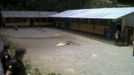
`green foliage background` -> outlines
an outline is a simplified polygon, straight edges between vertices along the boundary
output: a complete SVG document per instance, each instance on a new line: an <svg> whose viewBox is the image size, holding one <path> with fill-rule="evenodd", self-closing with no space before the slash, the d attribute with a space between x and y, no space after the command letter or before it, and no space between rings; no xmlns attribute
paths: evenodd
<svg viewBox="0 0 134 75"><path fill-rule="evenodd" d="M69 9L75 9L86 8L107 7L113 7L118 6L118 4L128 5L133 6L134 4L134 0L0 0L0 9L3 10L35 10L40 11L38 10L43 11L41 10L48 11L61 11Z"/></svg>

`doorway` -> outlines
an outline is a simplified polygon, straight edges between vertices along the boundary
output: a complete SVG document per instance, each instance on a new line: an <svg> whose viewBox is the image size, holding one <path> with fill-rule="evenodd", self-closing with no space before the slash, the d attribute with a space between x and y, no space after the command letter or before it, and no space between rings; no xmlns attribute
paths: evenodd
<svg viewBox="0 0 134 75"><path fill-rule="evenodd" d="M128 29L127 34L127 36L128 44L132 45L132 41L133 39L132 38L133 34L133 30L132 29Z"/></svg>
<svg viewBox="0 0 134 75"><path fill-rule="evenodd" d="M30 19L30 26L34 26L34 20L32 19Z"/></svg>

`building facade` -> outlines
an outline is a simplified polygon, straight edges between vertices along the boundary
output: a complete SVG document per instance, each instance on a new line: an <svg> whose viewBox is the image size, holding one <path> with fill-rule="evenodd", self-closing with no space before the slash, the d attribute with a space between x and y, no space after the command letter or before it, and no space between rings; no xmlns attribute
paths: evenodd
<svg viewBox="0 0 134 75"><path fill-rule="evenodd" d="M53 15L57 13L57 12L42 11L1 11L3 21L3 25L7 27L18 26L49 26L54 25L53 22L52 18L49 18L50 15Z"/></svg>
<svg viewBox="0 0 134 75"><path fill-rule="evenodd" d="M66 29L70 29L80 31L92 33L104 36L108 36L110 40L111 39L114 39L116 31L119 30L121 33L121 37L123 37L123 40L131 41L131 37L133 33L134 19L134 7L122 7L118 8L104 8L88 9L84 9L70 10L64 11L55 15L53 15L50 17L57 18L58 18L58 20L56 24L56 26Z"/></svg>

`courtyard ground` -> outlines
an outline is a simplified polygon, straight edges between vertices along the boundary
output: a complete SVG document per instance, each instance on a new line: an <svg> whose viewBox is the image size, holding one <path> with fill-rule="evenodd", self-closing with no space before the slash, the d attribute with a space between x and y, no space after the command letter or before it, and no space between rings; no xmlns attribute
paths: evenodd
<svg viewBox="0 0 134 75"><path fill-rule="evenodd" d="M112 42L102 39L102 38L90 35L87 36L81 33L77 32L69 31L69 32L62 30L51 28L21 28L17 31L16 31L12 29L7 29L1 30L2 34L4 34L8 36L10 40L11 40L18 45L27 49L27 53L25 58L29 58L35 66L39 68L43 74L44 75L45 75L49 72L61 73L61 75L134 75L134 70L133 72L134 66L134 58L132 55L132 47L130 46L121 47L114 45L114 42ZM70 43L64 46L55 46L60 43L63 43L66 42Z"/></svg>

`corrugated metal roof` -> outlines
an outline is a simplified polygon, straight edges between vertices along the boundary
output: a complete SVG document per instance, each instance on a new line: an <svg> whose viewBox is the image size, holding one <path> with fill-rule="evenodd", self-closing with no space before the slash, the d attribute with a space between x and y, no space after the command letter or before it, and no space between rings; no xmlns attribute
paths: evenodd
<svg viewBox="0 0 134 75"><path fill-rule="evenodd" d="M2 12L2 16L5 17L26 17L30 18L37 17L43 17L41 18L46 17L50 17L48 16L53 15L57 13L57 12L41 11L0 11Z"/></svg>
<svg viewBox="0 0 134 75"><path fill-rule="evenodd" d="M97 19L116 19L122 17L131 13L134 13L134 7L121 7L119 8L103 8L89 9L84 9L74 10L70 10L64 11L55 15L50 16L53 17L60 17L63 18L61 17L66 18L82 18Z"/></svg>

